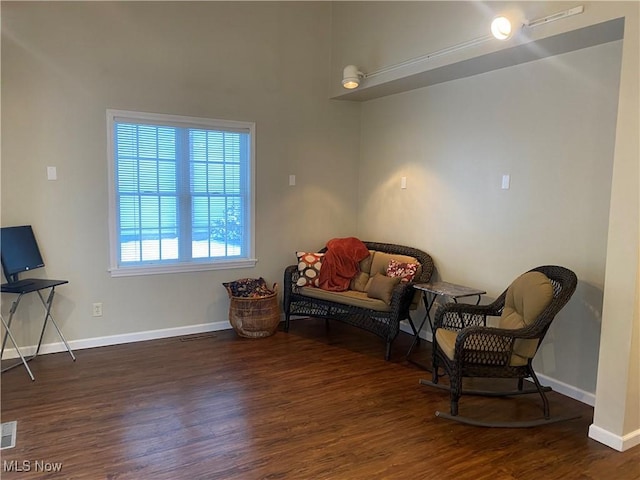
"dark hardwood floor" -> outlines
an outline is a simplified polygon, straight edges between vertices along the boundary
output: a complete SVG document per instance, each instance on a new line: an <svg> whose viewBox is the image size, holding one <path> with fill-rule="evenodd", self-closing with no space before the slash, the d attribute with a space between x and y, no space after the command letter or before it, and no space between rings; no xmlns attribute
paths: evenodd
<svg viewBox="0 0 640 480"><path fill-rule="evenodd" d="M640 448L620 453L587 438L593 408L553 392L550 396L552 413L578 412L583 416L576 420L529 429L490 429L467 426L434 417L435 410L448 411L448 393L418 384L419 379L431 375L403 359L411 337L403 333L396 343L391 363L383 361L384 343L374 336L335 322L326 330L324 320L295 320L289 332L258 340L239 339L233 331L76 351L76 364L64 353L43 356L30 363L37 380L32 383L22 367L2 374L2 422L18 420L17 447L2 451L2 479L218 479L222 480L251 479L445 479L640 479ZM466 396L461 399L460 414L508 419L542 414L538 396L498 399ZM429 359L429 344L423 342L416 357ZM42 472L43 467L60 471Z"/></svg>

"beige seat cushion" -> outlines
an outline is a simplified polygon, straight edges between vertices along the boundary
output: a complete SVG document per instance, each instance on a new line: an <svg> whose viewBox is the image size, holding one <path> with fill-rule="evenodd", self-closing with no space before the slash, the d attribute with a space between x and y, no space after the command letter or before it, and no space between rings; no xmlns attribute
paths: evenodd
<svg viewBox="0 0 640 480"><path fill-rule="evenodd" d="M366 292L360 292L353 290L338 292L328 291L314 287L302 287L300 291L303 295L314 298L326 300L382 312L386 312L390 311L390 305L386 304L383 300L368 297Z"/></svg>
<svg viewBox="0 0 640 480"><path fill-rule="evenodd" d="M551 302L553 298L553 287L548 278L540 272L527 272L516 279L507 290L503 312L498 324L498 328L509 329L518 329L531 325ZM514 344L513 352L510 362L510 366L521 366L526 365L529 359L535 354L539 339L517 339ZM447 357L453 360L457 332L440 328L436 330L436 341Z"/></svg>
<svg viewBox="0 0 640 480"><path fill-rule="evenodd" d="M437 344L440 348L450 360L454 359L455 344L458 332L441 328L437 328L436 331L436 338Z"/></svg>

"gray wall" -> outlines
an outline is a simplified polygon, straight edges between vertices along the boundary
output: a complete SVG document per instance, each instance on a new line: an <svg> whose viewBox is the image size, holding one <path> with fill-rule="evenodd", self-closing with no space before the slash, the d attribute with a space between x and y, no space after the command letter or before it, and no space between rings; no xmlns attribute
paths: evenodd
<svg viewBox="0 0 640 480"><path fill-rule="evenodd" d="M568 161L552 163L556 153L524 156L534 160L531 171L515 163L515 140L494 149L488 143L504 132L507 139L524 138L529 147L544 148L517 130L537 127L526 117L511 117L522 102L546 122L548 114L528 99L515 98L518 84L505 92L510 105L487 123L496 127L484 138L474 134L486 118L456 119L436 97L442 92L455 106L458 92L477 117L487 114L489 103L478 95L476 80L495 98L503 92L494 82L518 80L513 72L477 77L415 93L411 98L428 110L407 127L412 143L389 138L389 144L406 146L402 160L385 144L371 154L378 139L366 140L389 111L401 121L419 113L413 104L400 111L404 96L365 106L362 157L360 153L360 105L326 100L340 90L341 68L350 63L372 70L486 34L486 23L497 13L525 11L527 19L546 15L576 5L570 2L256 2L26 3L2 2L2 162L1 225L32 223L43 246L48 276L68 278L72 283L61 289L54 313L70 339L133 339L132 333L164 329L171 333L199 324L225 326L228 302L220 282L246 276L263 276L277 282L296 249L318 248L329 237L356 234L406 240L433 252L441 274L454 281L482 285L494 295L514 274L539 259L530 249L508 262L496 258L499 248L482 237L474 241L491 251L486 260L481 251L470 263L468 244L462 240L477 230L481 220L496 222L485 213L493 209L514 221L520 204L533 225L556 217L522 202L540 190L521 183L524 178L553 184L554 191L592 179L596 197L601 198L613 161L604 282L602 288L602 236L569 239L582 247L570 252L564 244L555 258L545 243L546 259L569 262L583 277L572 316L587 315L587 332L573 348L588 370L594 368L600 289L604 289L600 352L593 435L617 449L640 439L639 355L640 331L638 234L639 230L638 64L639 32L638 2L585 2L584 14L537 28L533 40L621 17L625 20L614 153L598 163L588 156L600 178ZM252 269L112 279L108 273L105 109L117 108L257 122L257 267ZM442 133L453 143L459 125L474 140L474 151L464 144L427 145L418 133L434 120L427 111L435 105L452 122ZM39 327L40 309L32 300L22 315L18 342L30 345ZM548 373L586 390L593 387L593 374L576 370ZM590 104L565 84L555 84L568 90L559 119ZM450 215L443 219L435 209L426 214L422 201L437 192L444 195ZM488 44L433 63L442 64L505 48ZM392 229L397 215L422 224L424 229L409 236L404 222L399 234ZM491 281L480 267L470 272L457 266L461 263L501 265ZM555 369L566 353L556 348L567 332L552 332ZM606 155L606 135L614 127L603 123L594 149ZM386 154L394 170L383 164L358 164L358 159ZM587 232L583 205L576 205L581 214L563 220ZM496 187L503 172L513 175L512 189L504 193ZM104 318L91 318L91 302L104 302ZM526 236L527 222L511 234L509 246ZM59 181L46 181L46 165L58 167ZM593 126L558 125L586 136ZM594 205L596 220L602 225L605 200ZM598 86L581 85L586 78L576 78L578 92L589 92ZM398 176L408 176L410 188L400 193ZM468 158L481 151L487 164L476 164ZM406 202L418 189L429 185L416 202ZM288 174L298 175L298 186L287 187ZM444 237L439 221L457 235ZM566 139L571 146L586 150L574 137ZM614 81L605 69L597 81ZM547 66L544 74L556 82L555 71ZM558 175L550 177L543 165L557 169ZM420 212L407 215L393 204ZM543 132L561 143L545 123ZM571 205L559 203L552 206L565 212ZM549 352L541 358L549 372ZM589 74L595 66L578 63ZM451 160L462 161L463 168L457 169ZM512 156L497 157L493 152L506 152ZM568 225L553 224L565 233ZM394 72L390 78L412 72ZM389 205L375 203L386 197ZM473 184L477 190L459 189ZM477 216L464 213L472 207ZM438 176L449 180L439 185Z"/></svg>
<svg viewBox="0 0 640 480"><path fill-rule="evenodd" d="M359 106L328 100L331 4L325 3L138 2L2 3L2 225L33 224L47 264L43 276L70 279L70 285L59 288L54 314L69 340L97 338L228 321L228 298L221 282L239 278L264 276L269 282L281 282L284 266L295 262L295 249L319 249L327 237L352 234L356 219L356 171L359 143ZM256 122L257 178L256 252L258 260L256 268L180 274L111 278L108 271L106 108L123 109ZM25 298L16 328L19 343L32 346L37 340L42 308L31 299ZM104 317L91 318L91 303L103 301ZM46 166L57 166L58 181L47 181ZM288 187L288 174L297 174L297 186ZM3 315L7 314L9 298L3 295ZM44 342L58 341L56 335L48 335Z"/></svg>
<svg viewBox="0 0 640 480"><path fill-rule="evenodd" d="M432 254L440 279L482 288L488 292L486 302L498 295L518 274L541 264L558 264L573 269L580 279L578 291L553 324L536 362L539 372L591 393L595 391L603 291L612 166L620 66L621 42L616 42L363 103L359 232L360 236L416 245ZM511 189L501 190L502 174L511 175ZM400 177L407 176L407 190L400 190Z"/></svg>
<svg viewBox="0 0 640 480"><path fill-rule="evenodd" d="M612 165L606 245L604 280L591 275L603 268L602 263L596 265L589 259L577 267L581 270L591 272L579 288L577 301L583 300L574 315L587 311L592 328L599 317L599 287L603 290L599 354L593 352L595 337L579 331L572 347L563 345L562 349L571 349L580 356L572 361L588 360L585 370L592 368L597 359L597 378L594 419L588 435L620 451L640 444L640 352L637 347L640 343L640 196L640 146L638 142L640 127L640 18L638 2L580 2L584 7L583 13L531 29L523 29L508 42L490 41L421 63L387 72L366 81L359 95L363 98L375 98L365 92L378 91L398 79L406 86L412 74L418 74L536 40L544 40L615 19L624 21L619 87L617 91L618 107L614 127L602 124L604 130L615 128L613 156L602 161ZM494 16L505 14L516 22L551 15L577 5L570 2L336 2L333 9L332 96L347 98L340 86L342 67L353 63L366 72L371 72L488 34L488 25ZM593 389L592 374L575 367L573 373L553 373L570 381L575 377L575 385L558 385L580 396L577 385ZM519 137L511 128L511 116L520 103L528 103L527 99L517 99L517 103L499 114L510 120L491 133L489 139L500 139L499 134L505 134L508 138ZM572 241L597 251L600 241L575 237ZM477 283L488 276L473 278L458 270L451 278ZM591 98L579 98L577 105L567 104L566 108L582 111ZM429 187L442 190L448 185L438 185L435 178L429 177ZM440 225L430 223L424 235L433 234ZM419 157L422 152L417 149L409 152L408 158ZM459 211L455 201L446 208L455 214ZM362 181L361 190L379 187ZM491 184L494 189L496 180L497 171L491 173ZM532 254L525 250L521 258L533 260ZM446 146L444 150L450 154L458 147ZM524 192L509 191L511 199ZM389 184L397 185L397 178L389 178ZM384 231L389 236L396 234L387 227ZM566 223L574 223L573 216L565 218ZM566 257L573 261L580 251ZM576 317L571 322L575 326L581 321ZM490 148L485 144L481 151L488 152ZM375 231L383 231L379 221ZM495 163L491 167L501 169L502 165ZM456 178L469 172L456 172ZM493 76L494 81L501 81L503 77ZM520 118L514 125L525 125ZM428 185L426 178L417 185ZM415 108L408 106L407 112L415 112ZM490 91L500 91L494 84ZM576 125L564 127L575 131ZM517 189L517 175L512 186ZM591 79L579 78L579 83ZM368 171L365 162L361 169ZM576 123L584 120L576 116ZM558 170L561 176L568 172Z"/></svg>

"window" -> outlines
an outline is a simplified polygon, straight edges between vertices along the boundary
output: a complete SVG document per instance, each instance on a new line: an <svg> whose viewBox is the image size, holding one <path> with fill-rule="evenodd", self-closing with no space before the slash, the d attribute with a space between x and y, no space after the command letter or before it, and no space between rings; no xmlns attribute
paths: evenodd
<svg viewBox="0 0 640 480"><path fill-rule="evenodd" d="M238 122L113 110L107 110L109 149L111 275L117 276L253 266L254 230L253 226L254 202L253 185L255 124L246 122Z"/></svg>

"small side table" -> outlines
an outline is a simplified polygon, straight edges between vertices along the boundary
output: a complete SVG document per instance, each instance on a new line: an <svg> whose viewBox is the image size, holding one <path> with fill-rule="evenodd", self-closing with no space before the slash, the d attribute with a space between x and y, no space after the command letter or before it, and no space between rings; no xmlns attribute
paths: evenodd
<svg viewBox="0 0 640 480"><path fill-rule="evenodd" d="M438 296L447 297L451 298L456 303L458 303L458 299L468 297L477 296L476 305L479 304L481 297L486 291L476 289L447 282L432 282L430 283L422 283L414 284L413 288L422 292L424 302L426 311L425 315L420 325L417 329L412 343L406 355L407 360L411 361L410 358L411 353L415 346L419 341L419 334L427 319L433 335L433 326L430 311ZM426 367L416 362L413 362L424 368Z"/></svg>

